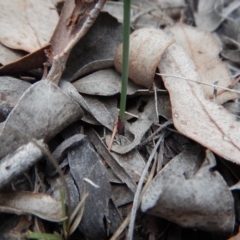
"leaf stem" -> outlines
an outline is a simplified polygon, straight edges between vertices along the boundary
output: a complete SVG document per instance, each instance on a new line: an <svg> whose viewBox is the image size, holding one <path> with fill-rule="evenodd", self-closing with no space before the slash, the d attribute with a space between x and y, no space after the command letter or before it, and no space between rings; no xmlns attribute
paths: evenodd
<svg viewBox="0 0 240 240"><path fill-rule="evenodd" d="M123 45L122 64L122 80L121 91L120 108L119 117L121 122L124 122L125 118L126 101L127 95L128 72L129 68L129 45L130 25L130 14L131 4L131 0L124 0L124 10L123 29Z"/></svg>

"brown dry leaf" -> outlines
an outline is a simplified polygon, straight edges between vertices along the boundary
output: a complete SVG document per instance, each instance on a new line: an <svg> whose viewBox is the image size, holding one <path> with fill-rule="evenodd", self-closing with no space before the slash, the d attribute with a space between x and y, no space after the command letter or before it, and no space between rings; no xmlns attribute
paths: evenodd
<svg viewBox="0 0 240 240"><path fill-rule="evenodd" d="M48 195L42 193L22 192L0 192L0 212L13 213L18 215L27 214L32 214L46 220L55 222L59 222L63 221L61 206L61 202L54 199Z"/></svg>
<svg viewBox="0 0 240 240"><path fill-rule="evenodd" d="M0 31L1 33L0 38L0 42L6 46L10 48L23 50L28 52L32 52L42 47L48 43L52 35L57 23L59 18L54 6L50 0L41 1L27 0L14 0L10 1L0 1Z"/></svg>
<svg viewBox="0 0 240 240"><path fill-rule="evenodd" d="M26 55L14 62L9 63L1 67L0 68L0 73L3 74L9 74L25 72L30 70L43 67L43 63L46 62L47 59L44 51L48 48L49 48L50 44L49 44L45 46L27 55Z"/></svg>
<svg viewBox="0 0 240 240"><path fill-rule="evenodd" d="M87 1L77 0L76 1L66 0L62 10L61 15L51 41L51 47L46 53L48 60L52 65L51 69L46 78L56 84L58 84L64 70L65 70L67 61L70 54L73 48L85 35L93 24L102 8L104 5L106 0L91 1Z"/></svg>
<svg viewBox="0 0 240 240"><path fill-rule="evenodd" d="M83 31L82 36L84 36L88 29L85 26L91 15L93 21L95 20L92 15L95 8L99 8L99 11L103 6L106 0L90 1L84 1L78 0L74 1L70 0L66 0L63 7L60 18L58 22L57 26L51 39L51 52L49 52L49 59L51 63L53 58L53 57L57 55L62 53L64 49L68 46L70 42L74 40L81 31Z"/></svg>
<svg viewBox="0 0 240 240"><path fill-rule="evenodd" d="M190 138L193 139L226 159L240 164L239 155L240 157L240 137L238 133L240 130L240 123L236 121L235 117L222 107L205 98L202 88L199 84L172 77L163 76L163 79L165 86L169 92L172 106L173 122L178 131ZM185 51L181 47L176 44L169 47L162 57L159 67L161 73L169 75L179 76L183 78L199 80L199 76L195 70L194 64Z"/></svg>
<svg viewBox="0 0 240 240"><path fill-rule="evenodd" d="M171 33L174 37L177 44L181 45L186 51L194 62L201 81L211 84L213 84L217 81L219 86L228 87L232 82L232 78L226 63L220 60L219 55L221 50L221 46L219 41L216 36L206 31L191 27L181 23L180 23L166 29L166 33ZM239 94L226 91L225 92L216 97L217 103L221 104L225 102L239 97ZM203 89L208 99L213 93L213 87L202 85ZM209 45L212 48L208 48Z"/></svg>
<svg viewBox="0 0 240 240"><path fill-rule="evenodd" d="M222 107L211 101L205 98L201 85L197 83L188 81L183 79L193 79L199 82L199 76L195 69L195 65L183 48L172 41L167 34L160 30L153 30L159 32L150 36L151 41L146 40L146 29L140 29L135 32L134 36L139 36L144 35L144 38L136 37L131 39L131 45L141 46L141 51L137 48L130 50L130 58L134 63L130 64L130 71L137 72L137 76L144 76L146 72L146 67L138 68L145 60L153 58L153 53L148 49L155 49L154 45L155 43L159 45L156 49L160 49L159 54L163 53L163 49L167 49L162 56L155 56L155 58L160 60L159 69L164 76L162 76L166 89L169 91L172 108L172 113L174 125L180 133L198 142L211 150L217 154L229 160L240 164L239 155L240 157L240 136L238 133L240 130L240 123L236 121L235 117ZM173 44L169 47L165 43L161 49L160 42L167 43ZM153 72L148 74L151 76L155 74L155 68L151 68ZM140 64L135 64L136 61ZM160 37L161 42L158 41ZM136 40L140 42L132 41Z"/></svg>
<svg viewBox="0 0 240 240"><path fill-rule="evenodd" d="M150 89L153 85L153 82L157 66L161 58L162 53L173 43L173 39L167 36L162 39L161 30L156 29L144 28L139 30L134 31L130 36L130 41L129 64L129 78L133 80L137 84L144 86ZM114 58L114 64L117 70L121 73L122 59L122 44L120 44L116 51ZM146 55L146 51L149 53Z"/></svg>

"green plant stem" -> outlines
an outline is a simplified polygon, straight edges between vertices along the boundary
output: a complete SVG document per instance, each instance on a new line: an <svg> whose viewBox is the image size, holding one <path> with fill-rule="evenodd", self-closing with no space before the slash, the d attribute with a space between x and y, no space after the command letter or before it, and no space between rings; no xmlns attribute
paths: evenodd
<svg viewBox="0 0 240 240"><path fill-rule="evenodd" d="M130 25L130 14L131 4L131 0L124 0L124 10L123 29L123 45L122 64L122 83L121 90L120 109L119 115L121 123L122 122L124 122L125 118L126 101L127 95L128 72L129 68L129 45Z"/></svg>

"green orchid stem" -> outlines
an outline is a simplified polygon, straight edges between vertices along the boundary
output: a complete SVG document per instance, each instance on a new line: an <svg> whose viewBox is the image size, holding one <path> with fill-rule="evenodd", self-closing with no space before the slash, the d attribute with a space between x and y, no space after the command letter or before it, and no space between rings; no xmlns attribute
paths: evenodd
<svg viewBox="0 0 240 240"><path fill-rule="evenodd" d="M124 10L123 29L123 45L122 64L122 82L121 91L120 108L118 124L119 128L118 129L119 134L123 134L124 128L125 112L126 106L127 90L128 80L129 60L129 45L130 25L130 16L131 4L131 0L124 0Z"/></svg>

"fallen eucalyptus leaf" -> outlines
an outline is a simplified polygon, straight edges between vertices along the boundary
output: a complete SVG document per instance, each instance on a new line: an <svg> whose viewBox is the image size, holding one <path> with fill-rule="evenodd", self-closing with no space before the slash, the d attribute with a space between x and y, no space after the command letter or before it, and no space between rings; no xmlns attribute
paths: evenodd
<svg viewBox="0 0 240 240"><path fill-rule="evenodd" d="M73 176L75 182L81 195L82 195L83 191L83 181L86 177L95 183L99 187L97 188L87 183L87 190L89 194L88 198L86 199L84 212L83 215L82 220L79 226L80 229L88 239L93 239L106 238L107 234L104 225L104 218L108 216L108 202L111 196L110 182L108 182L106 170L102 163L100 158L95 152L86 139L82 139L82 141L76 147L72 147L68 154L69 165L70 167L70 171Z"/></svg>
<svg viewBox="0 0 240 240"><path fill-rule="evenodd" d="M1 33L0 38L0 42L6 46L10 48L23 50L28 52L32 52L42 47L48 43L52 35L58 21L59 17L56 10L54 6L50 0L41 1L23 0L13 0L11 1L1 1L0 6L0 14L1 18L0 25L0 29Z"/></svg>
<svg viewBox="0 0 240 240"><path fill-rule="evenodd" d="M166 36L163 39L161 32L162 31L158 29L145 28L134 31L130 36L129 64L129 78L134 82L139 85L144 86L150 89L153 87L153 82L155 74L157 67L162 55L167 48L173 43L173 39ZM114 65L117 70L121 73L122 65L122 44L120 44L117 49L115 53L114 60ZM146 57L146 50L149 53Z"/></svg>
<svg viewBox="0 0 240 240"><path fill-rule="evenodd" d="M83 39L78 42L74 48L74 49L69 57L67 64L66 69L64 73L63 78L70 81L77 79L82 75L83 68L86 68L89 64L93 63L95 67L94 66L94 71L104 68L113 66L113 58L114 52L119 43L122 41L122 24L118 23L116 19L112 17L107 13L100 13L95 23ZM107 59L109 61L103 61ZM109 62L110 58L112 61Z"/></svg>
<svg viewBox="0 0 240 240"><path fill-rule="evenodd" d="M16 50L11 49L0 43L0 64L5 65L15 61L21 58L21 57L25 54L21 52Z"/></svg>
<svg viewBox="0 0 240 240"><path fill-rule="evenodd" d="M78 80L73 83L74 86L80 93L85 94L101 96L111 96L120 93L121 85L121 75L112 69L106 69L104 70L100 70L89 75ZM139 88L139 87L132 82L128 80L127 94L130 95L136 93Z"/></svg>
<svg viewBox="0 0 240 240"><path fill-rule="evenodd" d="M136 184L126 171L121 165L110 153L96 132L92 129L90 130L88 130L86 134L90 139L94 146L102 157L103 157L114 172L119 179L128 186L131 191L134 192L136 191Z"/></svg>
<svg viewBox="0 0 240 240"><path fill-rule="evenodd" d="M114 202L115 203L117 207L119 207L126 204L133 202L134 195L132 191L125 185L121 185L117 184L118 185L112 185L112 195Z"/></svg>
<svg viewBox="0 0 240 240"><path fill-rule="evenodd" d="M236 121L234 116L221 106L214 103L205 98L204 94L201 87L198 83L188 81L183 79L179 80L174 77L167 77L166 75L162 77L166 88L169 92L172 106L173 122L178 131L190 138L193 139L214 152L228 160L235 162L239 164L240 148L240 137L238 133L240 129L240 123ZM199 76L195 70L194 64L183 49L175 43L165 51L159 66L161 73L173 76L180 76L186 79L194 79L198 80Z"/></svg>
<svg viewBox="0 0 240 240"><path fill-rule="evenodd" d="M6 74L6 73L10 74L17 73L25 72L30 70L39 68L43 67L43 63L46 62L47 59L45 53L45 51L48 47L49 49L50 44L47 44L41 48L27 55L26 55L14 62L9 63L1 67L0 68L0 73L2 74Z"/></svg>
<svg viewBox="0 0 240 240"><path fill-rule="evenodd" d="M85 1L77 0L76 1L66 0L62 10L61 15L54 33L51 39L51 47L46 53L48 60L52 65L51 69L47 75L47 79L57 84L58 84L63 72L66 68L66 64L72 49L85 35L93 24L106 1L106 0L89 1Z"/></svg>
<svg viewBox="0 0 240 240"><path fill-rule="evenodd" d="M64 177L65 180L68 188L70 197L71 209L74 210L77 206L80 200L80 197L79 192L73 178L71 174L65 174ZM61 177L56 177L58 178L48 178L48 181L51 187L48 191L47 194L51 195L53 198L59 201L61 200L60 193L59 189L62 189L62 181ZM65 202L67 202L66 195L65 193Z"/></svg>
<svg viewBox="0 0 240 240"><path fill-rule="evenodd" d="M43 80L33 85L26 91L8 117L1 132L0 139L1 144L0 149L0 158L12 151L16 150L20 146L28 142L31 138L42 139L48 141L60 131L73 122L81 118L82 114L81 108L75 101L65 94L53 83Z"/></svg>
<svg viewBox="0 0 240 240"><path fill-rule="evenodd" d="M17 79L10 77L0 77L0 115L7 117L8 115L15 106L24 92L31 86L31 84L18 79Z"/></svg>
<svg viewBox="0 0 240 240"><path fill-rule="evenodd" d="M188 169L195 164L195 171L198 164L196 161L199 157L192 151L175 157L154 179L144 194L141 207L144 212L162 217L174 222L183 227L197 228L205 231L216 232L226 234L232 233L234 226L235 219L234 202L233 197L226 183L222 177L217 171L211 172L210 169L216 165L215 158L213 154L208 150L206 153L206 157L200 169L194 174L187 175ZM185 165L182 164L178 161L185 162ZM187 162L185 158L188 158Z"/></svg>
<svg viewBox="0 0 240 240"><path fill-rule="evenodd" d="M191 79L199 81L199 76L195 69L195 65L183 48L174 43L170 46L165 45L161 48L158 41L158 49L166 49L163 55L156 58L161 60L158 67L160 71L166 88L169 92L172 108L172 113L174 125L180 133L198 142L211 150L217 154L233 162L240 163L239 159L240 153L240 137L238 133L240 128L240 123L236 121L234 116L221 106L205 98L201 85L196 82L191 82L186 79ZM149 41L144 41L138 44L142 46L141 51L142 55L139 55L139 50L134 51L130 51L130 59L134 59L138 55L137 61L144 62L144 59L152 58L152 52L148 49L153 47L154 43L160 38L169 40L169 36L159 29L157 35L151 35L156 37L155 42L152 38L152 43L148 45ZM145 68L136 66L139 75L145 74ZM136 31L136 36L145 33L144 28ZM119 152L120 146L113 146L112 150ZM150 75L155 74L155 70L153 67ZM163 52L162 50L159 52L160 56ZM126 148L120 152L125 152Z"/></svg>
<svg viewBox="0 0 240 240"><path fill-rule="evenodd" d="M133 141L132 141L128 144L127 145L125 141L121 147L121 145L113 144L111 150L118 153L123 154L127 153L139 145L143 137L149 129L153 123L158 121L156 112L155 108L154 99L152 98L151 97L144 108L144 110L139 117L137 121L133 122L129 127L128 132L129 135L133 135L134 137ZM126 130L124 131L127 131L127 126L126 124Z"/></svg>
<svg viewBox="0 0 240 240"><path fill-rule="evenodd" d="M42 193L24 192L0 192L0 212L13 213L19 215L32 214L46 220L56 222L60 222L64 220L63 216L62 218L61 202L54 199L48 195Z"/></svg>
<svg viewBox="0 0 240 240"><path fill-rule="evenodd" d="M207 1L199 1L198 4L198 8L197 6L198 11L195 13L194 14L196 24L198 28L206 30L212 32L210 31L214 31L220 25L223 20L223 18L221 15L223 7L222 1L220 0L209 0Z"/></svg>
<svg viewBox="0 0 240 240"><path fill-rule="evenodd" d="M89 109L92 116L97 119L97 121L101 123L102 125L106 127L110 130L112 130L115 122L117 119L118 115L117 104L117 100L115 97L101 98L97 98L93 96L84 95L83 98Z"/></svg>
<svg viewBox="0 0 240 240"><path fill-rule="evenodd" d="M184 49L189 55L193 61L196 67L197 71L199 75L199 80L210 84L214 84L217 80L217 85L227 87L231 84L233 80L231 76L230 72L226 63L220 60L219 55L221 50L221 46L219 41L216 36L206 31L200 30L180 23L164 30L168 33L171 33L174 37L177 44L181 45ZM217 96L216 100L218 104L221 104L228 101L239 97L239 94L227 91ZM202 87L208 99L212 96L213 92L213 87L202 85ZM211 46L211 50L209 50L208 46Z"/></svg>

